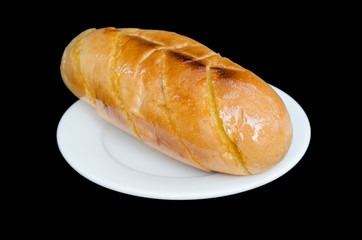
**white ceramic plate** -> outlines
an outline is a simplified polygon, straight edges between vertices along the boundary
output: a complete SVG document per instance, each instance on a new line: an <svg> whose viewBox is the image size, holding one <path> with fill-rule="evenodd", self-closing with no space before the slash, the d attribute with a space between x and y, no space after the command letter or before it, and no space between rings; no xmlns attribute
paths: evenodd
<svg viewBox="0 0 362 240"><path fill-rule="evenodd" d="M100 185L113 190L132 195L150 198L183 200L190 199L203 199L224 196L238 193L258 187L270 182L281 176L295 166L302 157L307 149L311 133L309 121L305 113L298 103L285 93L278 89L273 87L282 98L291 116L294 134L290 150L282 161L270 170L260 174L248 176L233 176L217 173L207 173L174 160L144 144L139 140L127 134L100 118L95 110L80 100L73 104L64 114L59 123L57 131L57 139L59 148L65 159L75 170L88 179Z"/></svg>

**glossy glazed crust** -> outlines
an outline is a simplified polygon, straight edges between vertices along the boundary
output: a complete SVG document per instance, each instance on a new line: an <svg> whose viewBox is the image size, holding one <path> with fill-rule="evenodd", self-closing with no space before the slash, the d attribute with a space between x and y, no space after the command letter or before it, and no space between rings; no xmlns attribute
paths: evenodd
<svg viewBox="0 0 362 240"><path fill-rule="evenodd" d="M61 65L61 73L66 86L78 97L85 100L97 109L100 116L149 145L182 162L207 171L214 171L238 175L247 175L262 172L279 162L285 155L291 143L292 135L292 125L285 105L273 89L256 75L214 52L203 45L189 38L171 32L151 30L103 28L86 30L74 39L67 47L64 52Z"/></svg>

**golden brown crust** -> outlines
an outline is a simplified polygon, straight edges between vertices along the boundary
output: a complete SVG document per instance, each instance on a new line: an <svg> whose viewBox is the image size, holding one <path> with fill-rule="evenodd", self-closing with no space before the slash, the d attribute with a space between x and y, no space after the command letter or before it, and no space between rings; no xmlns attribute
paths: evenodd
<svg viewBox="0 0 362 240"><path fill-rule="evenodd" d="M288 111L281 99L271 87L258 77L247 70L238 71L220 68L211 68L211 75L214 80L214 86L215 100L218 107L219 114L223 121L223 126L228 135L237 146L242 155L243 160L248 171L253 174L264 171L279 162L287 152L291 143L292 137L292 127Z"/></svg>
<svg viewBox="0 0 362 240"><path fill-rule="evenodd" d="M279 96L263 81L251 72L224 58L198 42L175 33L152 30L103 28L97 30L93 29L83 32L70 43L63 54L61 69L63 80L70 90L79 98L87 98L91 104L95 106L100 115L123 130L137 137L147 144L185 163L207 171L215 171L239 175L246 175L261 172L276 164L284 157L291 143L292 128L288 112Z"/></svg>
<svg viewBox="0 0 362 240"><path fill-rule="evenodd" d="M83 78L80 72L79 52L80 52L81 45L85 36L96 29L90 29L83 32L73 39L70 43L65 50L63 54L61 66L61 72L63 80L66 85L76 96L80 98L86 95L86 91Z"/></svg>

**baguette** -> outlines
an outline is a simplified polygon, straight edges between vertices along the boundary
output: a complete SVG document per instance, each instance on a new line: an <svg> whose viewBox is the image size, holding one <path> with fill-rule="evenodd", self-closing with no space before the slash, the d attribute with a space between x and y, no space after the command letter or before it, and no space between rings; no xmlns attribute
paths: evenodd
<svg viewBox="0 0 362 240"><path fill-rule="evenodd" d="M101 117L154 148L182 162L206 171L213 171L236 175L247 175L260 173L270 168L283 159L290 146L292 138L292 126L289 114L282 100L268 84L251 72L223 57L201 44L191 39L172 32L153 30L103 28L86 30L72 40L63 53L61 64L61 75L66 86L79 98L94 106Z"/></svg>

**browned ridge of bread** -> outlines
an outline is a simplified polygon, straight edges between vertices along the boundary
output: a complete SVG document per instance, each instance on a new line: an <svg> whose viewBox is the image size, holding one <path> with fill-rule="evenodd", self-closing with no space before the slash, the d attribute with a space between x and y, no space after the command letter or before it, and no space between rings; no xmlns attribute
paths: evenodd
<svg viewBox="0 0 362 240"><path fill-rule="evenodd" d="M290 147L292 136L292 124L287 110L282 100L270 86L254 74L192 39L170 32L154 30L126 29L106 28L102 29L89 29L77 36L67 47L64 52L61 65L61 73L66 86L78 97L85 100L97 109L100 116L130 134L137 137L145 143L178 160L206 171L214 171L238 175L247 175L262 172L277 164L285 155Z"/></svg>

